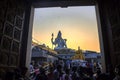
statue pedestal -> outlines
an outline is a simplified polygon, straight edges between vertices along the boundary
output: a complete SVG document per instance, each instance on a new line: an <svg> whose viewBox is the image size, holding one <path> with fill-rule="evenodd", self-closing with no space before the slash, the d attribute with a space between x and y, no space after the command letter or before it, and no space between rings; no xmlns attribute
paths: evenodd
<svg viewBox="0 0 120 80"><path fill-rule="evenodd" d="M56 49L54 50L58 52L58 54L64 54L75 53L75 50L67 48L58 48L60 49Z"/></svg>

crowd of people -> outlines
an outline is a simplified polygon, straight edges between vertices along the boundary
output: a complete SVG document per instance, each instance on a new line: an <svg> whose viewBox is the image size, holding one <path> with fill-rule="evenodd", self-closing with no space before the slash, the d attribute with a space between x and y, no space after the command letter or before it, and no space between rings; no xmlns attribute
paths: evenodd
<svg viewBox="0 0 120 80"><path fill-rule="evenodd" d="M13 71L8 70L8 72L7 72L5 77L4 80L120 80L120 65L117 65L115 69L113 70L111 66L108 66L107 73L103 73L101 72L101 68L98 66L97 65L92 68L89 63L86 63L86 66L76 65L78 66L74 65L75 66L68 65L68 63L64 63L63 61L58 61L55 63L49 63L49 65L44 66L46 65L37 66L37 67L33 64L31 62L30 67L30 68L23 67L14 69ZM25 74L28 72L30 73L29 76Z"/></svg>
<svg viewBox="0 0 120 80"><path fill-rule="evenodd" d="M86 63L86 66L77 65L71 66L71 62L69 66L68 64L61 61L58 61L55 63L50 64L48 69L47 70L41 66L40 65L39 71L37 70L36 72L38 73L33 72L35 73L31 73L31 79L34 80L120 80L120 76L119 78L120 72L119 73L120 66L117 66L115 70L115 73L111 66L107 67L110 68L106 70L108 70L107 73L102 73L101 68L100 66L96 65L94 67L94 63L92 67L90 64L91 63ZM35 71L34 68L33 71Z"/></svg>

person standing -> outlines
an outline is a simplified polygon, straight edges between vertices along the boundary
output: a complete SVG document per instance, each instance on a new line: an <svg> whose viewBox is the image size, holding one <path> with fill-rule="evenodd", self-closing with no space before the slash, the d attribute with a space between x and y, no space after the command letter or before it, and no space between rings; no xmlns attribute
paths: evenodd
<svg viewBox="0 0 120 80"><path fill-rule="evenodd" d="M112 80L120 80L120 65L117 65L115 68L115 73L116 75L114 79Z"/></svg>

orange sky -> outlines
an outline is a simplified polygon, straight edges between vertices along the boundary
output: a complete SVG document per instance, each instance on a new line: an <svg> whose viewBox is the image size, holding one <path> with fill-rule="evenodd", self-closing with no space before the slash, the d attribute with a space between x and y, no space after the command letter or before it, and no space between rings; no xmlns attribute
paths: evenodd
<svg viewBox="0 0 120 80"><path fill-rule="evenodd" d="M99 43L98 31L97 26L95 10L95 7L93 6L87 6L85 7L77 7L59 8L60 7L56 8L57 7L51 8L39 8L35 9L34 21L33 26L33 31L32 35L34 39L38 40L40 43L41 44L45 44L51 48L52 47L51 40L51 34L54 33L54 39L55 39L59 30L61 30L63 39L67 39L67 44L68 48L77 49L79 45L81 49L86 50L90 50L100 52Z"/></svg>

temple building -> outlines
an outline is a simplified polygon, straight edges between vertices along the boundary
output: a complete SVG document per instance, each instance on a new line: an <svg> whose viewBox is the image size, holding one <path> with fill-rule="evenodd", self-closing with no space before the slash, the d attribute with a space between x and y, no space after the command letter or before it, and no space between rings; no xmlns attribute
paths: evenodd
<svg viewBox="0 0 120 80"><path fill-rule="evenodd" d="M87 50L83 52L83 54L85 58L85 60L91 63L97 63L95 62L101 63L101 53L93 51Z"/></svg>
<svg viewBox="0 0 120 80"><path fill-rule="evenodd" d="M44 45L39 45L36 43L32 43L32 50L31 59L31 63L33 60L36 65L41 64L46 62L47 63L51 63L52 61L52 63L56 60L58 60L57 52L49 48Z"/></svg>

